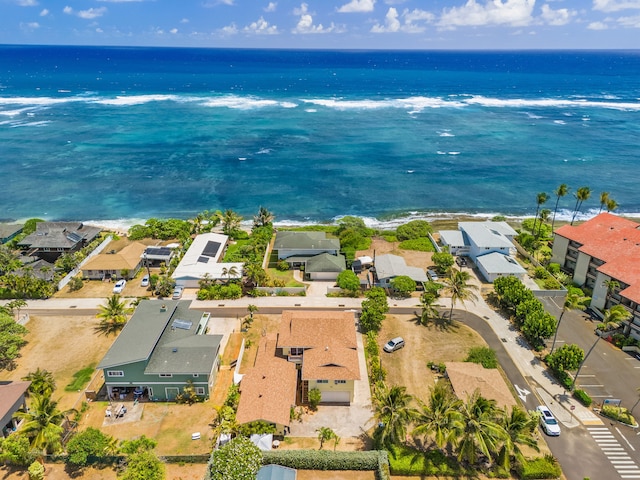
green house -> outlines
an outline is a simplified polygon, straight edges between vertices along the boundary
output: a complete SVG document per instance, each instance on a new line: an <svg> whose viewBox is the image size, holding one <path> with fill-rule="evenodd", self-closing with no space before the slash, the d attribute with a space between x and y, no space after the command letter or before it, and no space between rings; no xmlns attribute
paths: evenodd
<svg viewBox="0 0 640 480"><path fill-rule="evenodd" d="M193 382L197 396L208 397L213 386L219 367L219 352L222 335L207 335L207 324L211 314L188 309L191 301L150 300L140 302L134 314L97 367L103 371L108 395L113 399L135 397L142 400L159 401L173 401L189 382Z"/></svg>

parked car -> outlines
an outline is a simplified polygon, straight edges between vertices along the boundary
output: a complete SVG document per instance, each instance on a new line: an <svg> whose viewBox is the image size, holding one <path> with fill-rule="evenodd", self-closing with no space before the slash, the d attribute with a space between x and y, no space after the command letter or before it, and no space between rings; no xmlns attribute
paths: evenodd
<svg viewBox="0 0 640 480"><path fill-rule="evenodd" d="M114 286L113 289L113 293L119 294L120 292L121 294L126 284L126 280L122 279L118 281L117 281Z"/></svg>
<svg viewBox="0 0 640 480"><path fill-rule="evenodd" d="M465 258L463 257L457 257L456 259L456 263L461 267L467 266L467 262Z"/></svg>
<svg viewBox="0 0 640 480"><path fill-rule="evenodd" d="M149 286L150 279L149 275L145 275L142 279L141 282L141 287L145 287Z"/></svg>
<svg viewBox="0 0 640 480"><path fill-rule="evenodd" d="M404 347L405 346L405 342L403 338L401 337L397 337L390 340L385 344L383 348L385 352L391 353Z"/></svg>
<svg viewBox="0 0 640 480"><path fill-rule="evenodd" d="M431 281L435 281L434 282L439 280L439 278L435 270L429 269L427 269L427 274Z"/></svg>
<svg viewBox="0 0 640 480"><path fill-rule="evenodd" d="M560 427L558 422L553 415L549 409L545 405L541 405L536 408L540 415L540 424L545 433L550 436L560 436Z"/></svg>
<svg viewBox="0 0 640 480"><path fill-rule="evenodd" d="M184 288L181 286L176 286L174 289L172 296L173 301L174 300L177 300L181 298Z"/></svg>

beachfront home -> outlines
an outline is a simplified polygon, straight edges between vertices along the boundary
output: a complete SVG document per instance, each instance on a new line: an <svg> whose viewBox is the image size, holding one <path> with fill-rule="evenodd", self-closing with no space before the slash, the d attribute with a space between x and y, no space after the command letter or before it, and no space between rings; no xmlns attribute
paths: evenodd
<svg viewBox="0 0 640 480"><path fill-rule="evenodd" d="M8 242L14 238L21 233L22 233L24 225L22 224L12 224L0 223L0 245Z"/></svg>
<svg viewBox="0 0 640 480"><path fill-rule="evenodd" d="M103 371L108 394L110 398L133 395L154 401L172 401L192 380L197 396L208 397L214 384L219 366L219 353L222 336L206 334L210 314L188 309L191 301L150 300L140 302L133 315L97 367Z"/></svg>
<svg viewBox="0 0 640 480"><path fill-rule="evenodd" d="M83 278L93 280L102 280L107 278L118 279L123 278L128 280L134 278L143 266L143 260L142 255L146 248L144 244L138 242L134 242L114 253L110 253L108 245L107 252L103 252L89 259L82 267L82 272Z"/></svg>
<svg viewBox="0 0 640 480"><path fill-rule="evenodd" d="M336 280L339 274L346 269L346 263L345 256L341 254L335 255L323 253L307 259L305 269L305 277L309 280L319 280L332 281Z"/></svg>
<svg viewBox="0 0 640 480"><path fill-rule="evenodd" d="M516 250L513 241L517 234L515 230L505 222L482 221L484 222L459 222L457 231L439 231L441 243L454 255L468 256L478 267L485 280L492 282L497 278L505 276L515 276L522 279L526 273L525 269L516 262L515 257Z"/></svg>
<svg viewBox="0 0 640 480"><path fill-rule="evenodd" d="M175 249L170 246L150 246L145 249L142 255L143 260L145 266L152 267L157 267L162 265L169 266L171 261L175 254Z"/></svg>
<svg viewBox="0 0 640 480"><path fill-rule="evenodd" d="M38 222L36 225L36 231L23 239L19 242L18 247L29 250L28 255L36 256L50 262L54 262L58 257L64 253L72 253L78 251L98 237L101 231L100 227L89 226L79 222Z"/></svg>
<svg viewBox="0 0 640 480"><path fill-rule="evenodd" d="M295 311L283 311L278 333L277 345L278 353L285 357L291 362L298 364L301 372L299 390L301 403L308 403L308 392L315 388L321 392L321 403L349 405L354 400L355 382L360 380L355 321L353 312Z"/></svg>
<svg viewBox="0 0 640 480"><path fill-rule="evenodd" d="M27 381L9 382L11 381L2 381L0 384L0 436L5 437L18 429L20 425L18 419L14 418L15 413L21 410L26 411L27 409L25 398L26 393L31 383Z"/></svg>
<svg viewBox="0 0 640 480"><path fill-rule="evenodd" d="M332 255L337 256L340 250L340 241L336 238L327 238L326 233L322 232L281 231L277 232L273 248L277 253L278 260L286 260L292 268L298 268L305 265L310 258L325 253Z"/></svg>
<svg viewBox="0 0 640 480"><path fill-rule="evenodd" d="M240 398L236 416L236 420L240 425L257 421L263 421L273 425L278 435L284 435L290 424L290 415L291 409L296 403L296 393L298 373L295 364L290 362L285 358L276 356L277 339L276 334L262 337L259 345L254 364L242 378L240 385Z"/></svg>
<svg viewBox="0 0 640 480"><path fill-rule="evenodd" d="M229 263L221 263L220 261L224 256L229 240L228 236L216 233L206 233L197 236L174 271L172 277L178 285L187 288L198 288L200 280L208 278L214 281L226 281L234 279L241 279L243 274L243 263L239 262Z"/></svg>
<svg viewBox="0 0 640 480"><path fill-rule="evenodd" d="M624 329L626 334L640 340L640 224L609 213L603 213L577 226L565 225L555 230L551 262L558 263L563 271L569 275L574 283L592 289L591 307L599 311L605 310L616 304L622 304L633 316Z"/></svg>
<svg viewBox="0 0 640 480"><path fill-rule="evenodd" d="M428 277L423 269L406 265L404 258L400 256L389 254L376 256L374 263L375 271L375 281L377 285L386 288L390 288L392 280L399 276L406 276L414 280L418 285L422 285L428 281Z"/></svg>

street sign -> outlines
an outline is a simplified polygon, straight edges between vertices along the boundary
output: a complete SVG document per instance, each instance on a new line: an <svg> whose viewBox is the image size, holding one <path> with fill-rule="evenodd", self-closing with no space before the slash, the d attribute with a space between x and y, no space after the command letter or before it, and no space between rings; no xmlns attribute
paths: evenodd
<svg viewBox="0 0 640 480"><path fill-rule="evenodd" d="M611 405L620 406L621 402L621 400L619 399L605 399L603 403L605 405Z"/></svg>

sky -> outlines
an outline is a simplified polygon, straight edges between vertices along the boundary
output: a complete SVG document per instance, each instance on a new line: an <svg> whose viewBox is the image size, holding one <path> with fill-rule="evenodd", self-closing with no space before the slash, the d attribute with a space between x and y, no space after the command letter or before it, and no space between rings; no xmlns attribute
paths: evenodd
<svg viewBox="0 0 640 480"><path fill-rule="evenodd" d="M640 47L640 0L310 0L304 1L270 0L0 0L0 44L154 46L232 48L406 49L635 49Z"/></svg>

